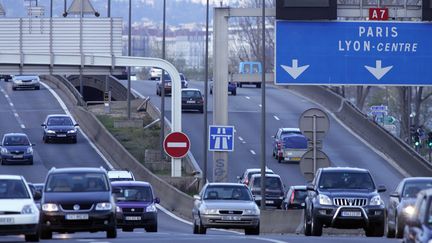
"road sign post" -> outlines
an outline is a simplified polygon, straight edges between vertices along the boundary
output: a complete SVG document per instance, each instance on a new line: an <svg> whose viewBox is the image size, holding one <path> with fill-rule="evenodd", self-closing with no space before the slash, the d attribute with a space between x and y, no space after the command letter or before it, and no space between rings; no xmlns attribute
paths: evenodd
<svg viewBox="0 0 432 243"><path fill-rule="evenodd" d="M330 161L326 154L321 151L322 144L322 140L327 132L329 128L329 118L325 112L317 108L312 108L305 111L300 117L299 122L299 126L302 133L311 141L309 144L310 149L303 156L300 162L300 167L302 172L307 180L312 180L318 168L327 167L330 165Z"/></svg>
<svg viewBox="0 0 432 243"><path fill-rule="evenodd" d="M166 136L163 143L165 152L172 158L173 158L172 167L171 173L172 177L181 177L181 158L185 157L188 152L190 148L190 141L186 134L185 134L181 132L172 132Z"/></svg>

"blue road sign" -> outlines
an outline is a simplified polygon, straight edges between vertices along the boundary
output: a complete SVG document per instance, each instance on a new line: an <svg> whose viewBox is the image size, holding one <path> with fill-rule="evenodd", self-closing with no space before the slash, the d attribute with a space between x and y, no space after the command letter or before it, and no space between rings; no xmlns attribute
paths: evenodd
<svg viewBox="0 0 432 243"><path fill-rule="evenodd" d="M382 105L377 105L375 106L371 106L370 109L372 111L388 111L388 106Z"/></svg>
<svg viewBox="0 0 432 243"><path fill-rule="evenodd" d="M432 24L428 23L384 22L302 22L276 21L276 73L275 83L280 85L297 84L313 84L394 85L432 85Z"/></svg>
<svg viewBox="0 0 432 243"><path fill-rule="evenodd" d="M208 145L209 147L209 151L233 151L234 149L234 126L222 126L213 125L209 126L209 141Z"/></svg>

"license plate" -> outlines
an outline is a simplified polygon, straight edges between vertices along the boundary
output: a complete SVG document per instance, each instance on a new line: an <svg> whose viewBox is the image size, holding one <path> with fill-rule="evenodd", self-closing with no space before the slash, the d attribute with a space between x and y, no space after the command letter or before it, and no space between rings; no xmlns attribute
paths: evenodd
<svg viewBox="0 0 432 243"><path fill-rule="evenodd" d="M241 220L241 217L239 216L222 216L222 220L233 221L237 221Z"/></svg>
<svg viewBox="0 0 432 243"><path fill-rule="evenodd" d="M141 219L141 217L139 216L127 216L124 218L128 221L140 221Z"/></svg>
<svg viewBox="0 0 432 243"><path fill-rule="evenodd" d="M23 158L23 155L16 155L14 156L12 157L16 159Z"/></svg>
<svg viewBox="0 0 432 243"><path fill-rule="evenodd" d="M359 217L361 216L361 212L357 211L342 211L341 215L344 217Z"/></svg>
<svg viewBox="0 0 432 243"><path fill-rule="evenodd" d="M302 159L298 157L294 157L290 159L293 161L299 161Z"/></svg>
<svg viewBox="0 0 432 243"><path fill-rule="evenodd" d="M66 137L66 134L57 134L57 137Z"/></svg>
<svg viewBox="0 0 432 243"><path fill-rule="evenodd" d="M0 218L0 224L13 224L14 222L14 218Z"/></svg>
<svg viewBox="0 0 432 243"><path fill-rule="evenodd" d="M87 220L89 219L89 215L87 214L67 214L66 216L66 220Z"/></svg>
<svg viewBox="0 0 432 243"><path fill-rule="evenodd" d="M194 104L197 103L193 100L188 100L190 101L186 101L186 103L190 104Z"/></svg>
<svg viewBox="0 0 432 243"><path fill-rule="evenodd" d="M275 202L271 200L266 200L266 204L273 204Z"/></svg>

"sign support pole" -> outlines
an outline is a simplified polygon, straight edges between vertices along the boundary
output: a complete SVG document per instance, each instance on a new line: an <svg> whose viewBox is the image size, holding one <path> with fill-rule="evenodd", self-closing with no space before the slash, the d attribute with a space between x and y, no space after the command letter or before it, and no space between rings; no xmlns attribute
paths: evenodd
<svg viewBox="0 0 432 243"><path fill-rule="evenodd" d="M316 115L314 115L313 118L313 171L314 175L315 175L317 168L317 145L316 126Z"/></svg>

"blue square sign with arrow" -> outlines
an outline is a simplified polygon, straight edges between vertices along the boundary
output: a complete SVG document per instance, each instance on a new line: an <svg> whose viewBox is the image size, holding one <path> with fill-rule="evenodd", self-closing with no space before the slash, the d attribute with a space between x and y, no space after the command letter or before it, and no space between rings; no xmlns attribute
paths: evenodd
<svg viewBox="0 0 432 243"><path fill-rule="evenodd" d="M275 83L280 85L299 84L316 84L321 85L325 84L378 85L432 85L432 76L430 70L432 66L432 24L428 23L408 22L299 22L281 20L276 22L276 52Z"/></svg>
<svg viewBox="0 0 432 243"><path fill-rule="evenodd" d="M226 151L224 152L230 151L231 153L234 149L234 133L235 131L234 126L224 126L212 125L210 126L209 127L209 141L208 145L209 147L209 151L217 151L221 152Z"/></svg>

